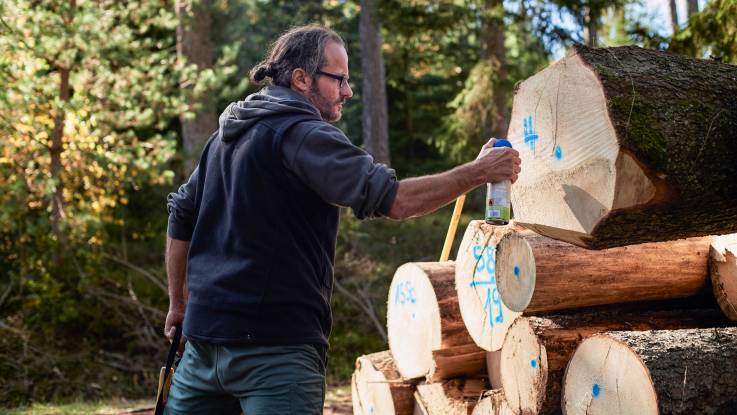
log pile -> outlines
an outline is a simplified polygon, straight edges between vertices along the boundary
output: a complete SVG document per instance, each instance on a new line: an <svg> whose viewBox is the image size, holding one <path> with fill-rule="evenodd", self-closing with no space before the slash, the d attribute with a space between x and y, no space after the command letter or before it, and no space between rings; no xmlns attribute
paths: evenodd
<svg viewBox="0 0 737 415"><path fill-rule="evenodd" d="M696 74L696 83L711 90L725 79L737 79L737 68L674 57L630 47L596 50L578 46L567 57L521 84L516 93L509 137L520 151L526 167L512 190L516 221L501 227L473 220L466 230L455 261L405 264L396 271L388 295L387 318L390 351L359 357L353 379L354 413L433 415L438 414L662 414L737 413L737 234L713 236L737 229L737 183L730 178L737 172L737 142L728 135L737 130L737 93L709 101L696 115L660 81L682 82L662 71ZM711 139L692 142L705 114L711 114ZM704 169L703 157L714 157L721 165ZM719 104L732 119L720 120ZM620 108L625 96L630 112ZM679 118L667 126L665 116ZM656 106L656 96L669 107Z"/></svg>

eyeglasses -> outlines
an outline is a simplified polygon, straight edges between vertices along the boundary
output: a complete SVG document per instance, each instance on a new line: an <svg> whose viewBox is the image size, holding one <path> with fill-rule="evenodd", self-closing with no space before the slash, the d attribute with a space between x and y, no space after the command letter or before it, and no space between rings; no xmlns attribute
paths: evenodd
<svg viewBox="0 0 737 415"><path fill-rule="evenodd" d="M340 75L322 71L318 70L314 73L321 75L323 75L336 80L339 81L339 88L343 88L344 86L348 85L348 80L349 80L348 76L344 75Z"/></svg>

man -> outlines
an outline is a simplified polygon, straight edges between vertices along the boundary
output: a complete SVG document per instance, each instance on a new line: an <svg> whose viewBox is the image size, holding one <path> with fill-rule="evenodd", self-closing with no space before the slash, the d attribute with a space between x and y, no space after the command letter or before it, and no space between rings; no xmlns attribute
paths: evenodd
<svg viewBox="0 0 737 415"><path fill-rule="evenodd" d="M166 260L170 303L164 331L172 339L175 325L183 324L187 344L171 387L166 413L238 413L239 409L250 415L279 414L318 414L322 412L326 353L331 324L330 297L332 288L334 255L340 206L350 206L357 217L385 217L403 219L428 214L483 183L516 178L521 166L516 150L490 148L494 140L486 144L476 160L439 174L397 181L394 171L373 161L372 157L352 144L339 129L327 123L340 120L343 102L353 95L348 79L348 59L342 38L333 31L315 26L304 26L286 32L274 44L266 59L250 72L254 83L270 77L272 85L230 106L220 115L219 130L208 140L197 168L186 184L168 198L169 220Z"/></svg>

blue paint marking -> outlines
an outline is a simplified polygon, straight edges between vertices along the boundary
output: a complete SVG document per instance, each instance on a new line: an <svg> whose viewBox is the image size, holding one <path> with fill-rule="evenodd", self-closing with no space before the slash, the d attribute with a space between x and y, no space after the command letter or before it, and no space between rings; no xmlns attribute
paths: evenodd
<svg viewBox="0 0 737 415"><path fill-rule="evenodd" d="M484 304L484 311L489 317L489 325L493 328L494 322L501 324L504 320L500 296L496 288L495 267L495 259L494 250L475 245L472 248L474 259L478 261L475 271L474 278L478 275L482 278L487 277L488 279L472 280L470 287L487 286L486 295L486 300ZM498 307L499 314L495 317L493 317L495 305Z"/></svg>
<svg viewBox="0 0 737 415"><path fill-rule="evenodd" d="M562 147L561 149L560 145L556 145L556 146L554 150L554 157L558 160L562 160L563 156Z"/></svg>
<svg viewBox="0 0 737 415"><path fill-rule="evenodd" d="M520 274L520 267L517 265L516 264L513 270L514 275L518 278L519 278Z"/></svg>
<svg viewBox="0 0 737 415"><path fill-rule="evenodd" d="M531 115L523 119L524 143L529 146L529 147L534 154L535 148L536 143L539 139L539 134L534 131L533 120Z"/></svg>
<svg viewBox="0 0 737 415"><path fill-rule="evenodd" d="M597 399L600 394L601 390L599 385L598 384L594 384L592 390L593 397Z"/></svg>
<svg viewBox="0 0 737 415"><path fill-rule="evenodd" d="M412 313L412 319L415 319L415 313Z"/></svg>
<svg viewBox="0 0 737 415"><path fill-rule="evenodd" d="M530 363L532 368L534 369L537 368L537 361L536 359L532 359Z"/></svg>
<svg viewBox="0 0 737 415"><path fill-rule="evenodd" d="M415 296L415 290L410 281L403 281L398 284L396 288L395 295L395 304L403 305L409 303L414 304L418 301Z"/></svg>

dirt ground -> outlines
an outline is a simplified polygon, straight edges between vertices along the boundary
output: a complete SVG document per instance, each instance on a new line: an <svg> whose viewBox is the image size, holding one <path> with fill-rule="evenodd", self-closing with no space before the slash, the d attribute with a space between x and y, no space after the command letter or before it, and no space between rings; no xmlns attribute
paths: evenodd
<svg viewBox="0 0 737 415"><path fill-rule="evenodd" d="M325 404L323 412L323 415L348 415L352 414L351 392L349 385L340 387L329 388L326 393ZM123 411L117 412L113 415L154 415L154 407L140 407L138 408L131 408Z"/></svg>

